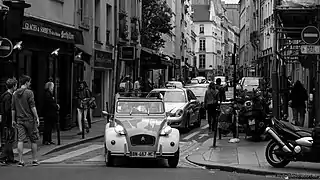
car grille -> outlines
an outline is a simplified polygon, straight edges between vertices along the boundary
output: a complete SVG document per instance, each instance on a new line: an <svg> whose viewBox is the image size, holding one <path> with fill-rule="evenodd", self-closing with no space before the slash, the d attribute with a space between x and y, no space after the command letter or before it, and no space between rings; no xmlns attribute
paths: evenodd
<svg viewBox="0 0 320 180"><path fill-rule="evenodd" d="M137 135L130 137L131 144L132 146L143 145L148 145L153 146L155 143L155 137L153 136L143 134L141 135Z"/></svg>

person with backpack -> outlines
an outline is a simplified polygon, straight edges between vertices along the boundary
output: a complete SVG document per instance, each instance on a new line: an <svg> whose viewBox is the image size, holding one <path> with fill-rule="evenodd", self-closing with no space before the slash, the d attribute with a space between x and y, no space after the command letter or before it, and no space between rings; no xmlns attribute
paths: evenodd
<svg viewBox="0 0 320 180"><path fill-rule="evenodd" d="M1 118L0 119L2 136L1 137L4 141L4 146L2 150L2 153L0 157L0 164L3 165L14 164L19 162L16 160L14 160L13 145L13 144L15 140L15 130L13 126L12 128L12 116L11 111L12 95L17 88L17 80L13 78L9 78L6 82L6 85L7 91L3 93L0 97L0 114Z"/></svg>
<svg viewBox="0 0 320 180"><path fill-rule="evenodd" d="M37 154L37 142L40 138L39 132L38 128L40 123L39 118L35 104L34 95L33 91L30 90L31 82L31 78L26 75L22 75L19 80L21 86L18 90L13 93L12 104L12 122L13 126L16 126L18 133L18 145L19 161L18 166L21 167L25 166L23 159L23 147L25 140L29 139L31 143L32 157L32 166L38 166L39 164L36 158Z"/></svg>
<svg viewBox="0 0 320 180"><path fill-rule="evenodd" d="M219 101L219 91L217 90L215 85L214 82L211 82L208 87L208 88L205 93L204 102L204 107L207 111L208 115L209 133L211 133L216 130L214 126L216 122L217 118L217 109Z"/></svg>

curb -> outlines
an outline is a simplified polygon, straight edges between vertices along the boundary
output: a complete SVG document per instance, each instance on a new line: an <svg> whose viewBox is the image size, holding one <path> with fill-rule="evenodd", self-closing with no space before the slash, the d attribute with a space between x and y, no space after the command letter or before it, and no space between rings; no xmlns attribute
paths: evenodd
<svg viewBox="0 0 320 180"><path fill-rule="evenodd" d="M228 165L219 163L211 164L202 163L191 160L190 159L191 156L196 156L194 155L188 155L185 159L190 162L197 165L205 167L207 169L218 169L222 171L233 172L241 173L245 174L249 174L266 176L285 177L287 177L295 179L299 178L300 179L320 179L320 175L309 174L305 173L292 173L282 172L270 170L265 170L253 167L242 167L234 165Z"/></svg>
<svg viewBox="0 0 320 180"><path fill-rule="evenodd" d="M71 147L76 146L80 144L84 143L104 137L104 135L98 135L93 137L82 139L74 142L66 143L68 144L58 146L54 148L43 154L41 155L43 156L47 155L63 150Z"/></svg>

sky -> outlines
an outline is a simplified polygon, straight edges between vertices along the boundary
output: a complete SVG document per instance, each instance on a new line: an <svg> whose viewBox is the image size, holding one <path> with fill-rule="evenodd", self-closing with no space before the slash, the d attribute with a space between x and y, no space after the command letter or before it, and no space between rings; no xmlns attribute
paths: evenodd
<svg viewBox="0 0 320 180"><path fill-rule="evenodd" d="M223 0L221 1L225 1L226 4L238 4L239 0Z"/></svg>

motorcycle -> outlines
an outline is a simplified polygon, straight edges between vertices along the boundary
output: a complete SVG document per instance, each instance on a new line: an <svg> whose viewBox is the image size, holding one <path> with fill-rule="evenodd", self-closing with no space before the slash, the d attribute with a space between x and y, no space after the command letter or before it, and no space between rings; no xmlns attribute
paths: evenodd
<svg viewBox="0 0 320 180"><path fill-rule="evenodd" d="M246 135L246 137L248 136L252 136L253 140L258 141L260 141L265 129L271 122L270 117L267 111L268 111L265 107L269 102L265 100L265 98L261 95L262 94L258 91L253 90L252 92L245 92L245 96L242 98L244 102L239 114L240 124L244 127Z"/></svg>
<svg viewBox="0 0 320 180"><path fill-rule="evenodd" d="M288 122L272 118L272 125L266 128L265 132L270 135L272 139L267 146L265 152L265 156L268 163L272 166L278 168L282 168L289 164L292 161L296 161L311 162L320 163L320 156L318 155L320 150L320 126L313 129L304 128L295 126Z"/></svg>

